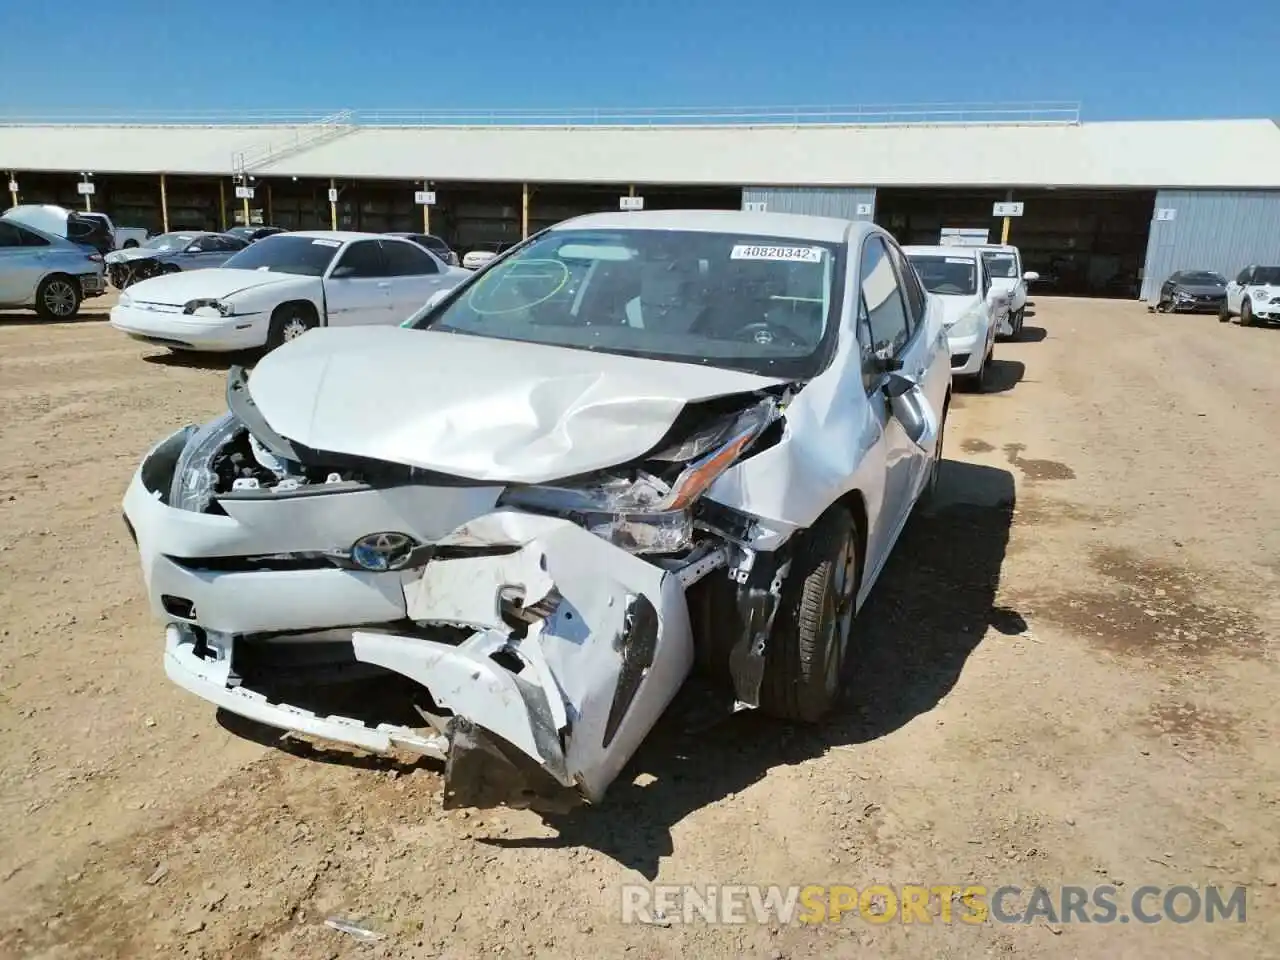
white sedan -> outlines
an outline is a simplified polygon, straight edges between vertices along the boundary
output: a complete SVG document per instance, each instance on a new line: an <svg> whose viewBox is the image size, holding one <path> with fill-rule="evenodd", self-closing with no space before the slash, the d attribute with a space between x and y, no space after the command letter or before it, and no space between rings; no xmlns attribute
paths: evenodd
<svg viewBox="0 0 1280 960"><path fill-rule="evenodd" d="M952 374L980 393L988 384L987 375L993 359L995 338L1010 309L1009 294L994 286L979 248L958 246L908 246L903 249L928 292L940 301L951 355Z"/></svg>
<svg viewBox="0 0 1280 960"><path fill-rule="evenodd" d="M592 215L560 223L427 306L403 328L316 331L266 356L249 377L237 366L229 374L227 413L204 427L177 431L152 449L133 479L124 504L154 611L165 625L164 669L175 683L220 707L265 723L379 752L402 747L447 760L445 806L598 802L698 662L733 701L794 721L818 721L835 706L847 669L864 669L854 621L917 502L935 491L951 384L941 301L926 294L893 237L873 224L775 213L668 211ZM324 680L342 675L375 680L358 712L324 706Z"/></svg>
<svg viewBox="0 0 1280 960"><path fill-rule="evenodd" d="M1021 336L1028 297L1028 284L1039 279L1039 274L1034 271L1023 271L1020 251L1015 245L987 245L980 248L994 287L1009 294L1010 302L1009 308L997 331L998 335L1016 340Z"/></svg>
<svg viewBox="0 0 1280 960"><path fill-rule="evenodd" d="M447 265L422 247L405 239L365 233L319 231L282 233L259 240L227 260L221 268L164 275L130 285L111 312L111 325L132 337L178 350L229 351L276 346L320 326L394 325L404 321L437 292L449 289L473 274L469 271Z"/></svg>

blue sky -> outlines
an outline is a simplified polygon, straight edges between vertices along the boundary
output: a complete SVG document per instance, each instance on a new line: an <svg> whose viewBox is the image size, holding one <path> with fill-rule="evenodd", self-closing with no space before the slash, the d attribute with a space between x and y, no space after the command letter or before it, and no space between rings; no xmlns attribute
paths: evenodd
<svg viewBox="0 0 1280 960"><path fill-rule="evenodd" d="M1276 0L1245 0L1213 4L1199 0L1000 0L979 5L956 0L906 0L875 4L857 0L600 0L570 3L563 0L261 0L250 4L209 0L112 0L106 2L14 0L9 13L0 112L32 113L89 108L131 110L624 107L1082 100L1085 119L1239 116L1280 116L1280 82L1275 55ZM1247 27L1233 34L1227 19Z"/></svg>

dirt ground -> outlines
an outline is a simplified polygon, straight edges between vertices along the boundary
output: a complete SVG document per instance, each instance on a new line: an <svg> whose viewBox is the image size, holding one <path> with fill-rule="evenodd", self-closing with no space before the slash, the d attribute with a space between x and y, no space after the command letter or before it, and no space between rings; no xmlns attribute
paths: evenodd
<svg viewBox="0 0 1280 960"><path fill-rule="evenodd" d="M1039 299L1024 343L999 345L996 391L958 397L949 422L942 507L911 525L858 622L858 670L842 713L823 729L790 728L744 713L696 733L677 722L651 739L602 807L544 819L530 812L442 813L439 768L267 740L172 686L162 674L160 627L147 612L135 556L119 517L122 492L145 447L175 427L222 410L225 361L190 365L116 335L96 312L64 325L0 314L0 957L624 956L629 957L1257 957L1277 954L1280 865L1280 669L1277 665L1280 583L1280 331L1222 326L1212 317L1150 316L1139 303ZM946 924L935 900L931 924L877 923L855 914L827 924L622 924L623 883L894 884L1118 887L1120 906L1142 884L1247 886L1247 922ZM357 919L385 937L370 946L322 924L331 915Z"/></svg>

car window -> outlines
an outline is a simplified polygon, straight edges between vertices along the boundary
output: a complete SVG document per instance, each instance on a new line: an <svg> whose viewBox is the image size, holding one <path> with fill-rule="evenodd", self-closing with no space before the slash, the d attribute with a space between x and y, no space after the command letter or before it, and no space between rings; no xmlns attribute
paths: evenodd
<svg viewBox="0 0 1280 960"><path fill-rule="evenodd" d="M215 237L207 238L212 244L212 249L222 252L238 251L245 248L248 244L243 238L227 236L219 236Z"/></svg>
<svg viewBox="0 0 1280 960"><path fill-rule="evenodd" d="M987 269L984 260L979 265L979 270L981 278L981 288L984 299L991 289L992 284L991 277Z"/></svg>
<svg viewBox="0 0 1280 960"><path fill-rule="evenodd" d="M879 237L871 237L864 246L861 259L860 289L866 316L872 354L882 357L893 357L903 348L909 336L909 325L906 307L892 262L884 243Z"/></svg>
<svg viewBox="0 0 1280 960"><path fill-rule="evenodd" d="M189 247L195 252L209 252L216 249L215 238L207 236L202 236L194 239Z"/></svg>
<svg viewBox="0 0 1280 960"><path fill-rule="evenodd" d="M407 241L384 241L382 245L386 263L386 272L388 276L419 276L439 273L439 268L434 258L417 244Z"/></svg>
<svg viewBox="0 0 1280 960"><path fill-rule="evenodd" d="M351 272L345 277L358 278L380 277L385 275L385 266L378 242L373 240L362 240L350 244L344 252L335 268L350 268Z"/></svg>
<svg viewBox="0 0 1280 960"><path fill-rule="evenodd" d="M1250 282L1254 284L1262 284L1275 285L1280 284L1280 266L1268 266L1266 267L1256 267L1253 272Z"/></svg>
<svg viewBox="0 0 1280 960"><path fill-rule="evenodd" d="M905 293L909 326L912 331L924 320L927 302L926 296L914 268L897 245L890 243L889 248L898 272L900 282Z"/></svg>
<svg viewBox="0 0 1280 960"><path fill-rule="evenodd" d="M1005 279L1015 279L1019 277L1018 264L1012 253L993 251L984 251L982 255L983 260L991 277Z"/></svg>
<svg viewBox="0 0 1280 960"><path fill-rule="evenodd" d="M541 232L488 268L441 305L422 309L409 324L420 328L747 371L767 375L802 378L823 369L838 330L845 246L806 238L670 229L562 229Z"/></svg>
<svg viewBox="0 0 1280 960"><path fill-rule="evenodd" d="M0 248L14 248L23 246L23 231L8 222L0 221Z"/></svg>
<svg viewBox="0 0 1280 960"><path fill-rule="evenodd" d="M1236 282L1241 285L1247 284L1253 269L1251 266L1243 269L1237 277Z"/></svg>
<svg viewBox="0 0 1280 960"><path fill-rule="evenodd" d="M940 295L973 295L979 288L976 272L976 260L972 257L937 254L913 253L907 256L927 291Z"/></svg>

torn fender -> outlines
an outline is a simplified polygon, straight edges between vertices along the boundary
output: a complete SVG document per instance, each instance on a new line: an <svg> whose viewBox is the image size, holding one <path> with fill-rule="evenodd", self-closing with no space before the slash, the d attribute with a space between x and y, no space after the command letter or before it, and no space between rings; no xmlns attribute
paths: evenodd
<svg viewBox="0 0 1280 960"><path fill-rule="evenodd" d="M434 561L405 590L408 610L415 620L465 623L477 631L458 647L410 637L356 632L353 639L356 658L399 672L426 687L438 704L452 711L451 749L477 745L475 727L535 762L557 784L577 790L587 801L598 802L674 697L690 671L694 655L685 593L677 577L610 544L567 521L538 517L539 535L515 552L501 556ZM525 629L515 629L502 618L502 597L522 595L526 608L540 612ZM489 806L494 782L488 780L474 799ZM445 789L464 797L468 784L450 781ZM479 746L496 764L492 740Z"/></svg>

